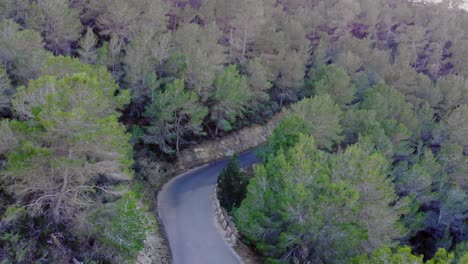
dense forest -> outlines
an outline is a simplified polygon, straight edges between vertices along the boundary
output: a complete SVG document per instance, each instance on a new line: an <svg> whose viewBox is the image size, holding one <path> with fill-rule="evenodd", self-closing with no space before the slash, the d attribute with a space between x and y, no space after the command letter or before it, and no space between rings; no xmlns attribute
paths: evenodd
<svg viewBox="0 0 468 264"><path fill-rule="evenodd" d="M462 0L447 0L434 4L423 1L391 0L0 0L0 263L66 263L73 258L89 263L133 263L155 218L143 201L137 160L144 155L156 160L175 161L180 151L206 139L215 139L253 123L261 124L285 107L286 116L260 152L261 162L249 182L241 180L248 193L236 193L237 202L229 207L246 242L273 263L399 263L402 259L412 263L468 263L468 231L468 13L460 8Z"/></svg>

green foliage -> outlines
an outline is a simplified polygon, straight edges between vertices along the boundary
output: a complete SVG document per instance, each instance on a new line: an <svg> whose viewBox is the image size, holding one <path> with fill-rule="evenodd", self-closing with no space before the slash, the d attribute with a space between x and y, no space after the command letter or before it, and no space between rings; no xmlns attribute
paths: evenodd
<svg viewBox="0 0 468 264"><path fill-rule="evenodd" d="M245 173L241 170L236 154L230 158L226 167L221 171L217 181L218 191L217 195L222 206L229 211L240 206L241 201L246 197L247 188L248 180Z"/></svg>
<svg viewBox="0 0 468 264"><path fill-rule="evenodd" d="M252 94L256 100L261 101L265 101L269 99L269 95L267 93L268 89L272 88L272 83L269 81L266 67L264 67L258 59L250 60L247 66L247 70L249 74L249 85L252 91Z"/></svg>
<svg viewBox="0 0 468 264"><path fill-rule="evenodd" d="M439 249L431 260L423 261L423 255L419 256L411 254L411 248L407 246L403 246L405 247L400 247L395 250L393 250L387 247L381 248L373 252L371 256L364 255L359 258L354 259L351 263L356 264L400 264L404 263L423 264L448 264L453 263L453 259L454 257L453 253L448 253L443 249Z"/></svg>
<svg viewBox="0 0 468 264"><path fill-rule="evenodd" d="M43 49L43 42L39 33L29 30L20 30L20 26L11 20L0 20L0 51L2 64L7 66L7 70L11 74L11 78L15 83L26 84L28 80L38 78L43 62L51 55Z"/></svg>
<svg viewBox="0 0 468 264"><path fill-rule="evenodd" d="M426 149L411 167L406 161L399 164L400 174L396 182L400 192L413 195L422 203L428 204L434 200L434 195L432 185L442 177L442 166L436 159L430 150Z"/></svg>
<svg viewBox="0 0 468 264"><path fill-rule="evenodd" d="M330 95L323 95L319 96L316 96L312 98L307 98L291 106L292 112L304 120L310 129L309 134L314 137L316 143L319 148L328 150L332 150L333 146L341 142L343 138L341 135L342 131L340 123L342 116L342 112Z"/></svg>
<svg viewBox="0 0 468 264"><path fill-rule="evenodd" d="M351 258L364 251L369 253L380 247L393 245L396 239L403 237L406 231L400 220L402 215L409 213L409 199L400 199L397 195L390 174L390 164L383 154L375 150L371 139L364 137L360 139L359 143L348 147L345 152L335 155L329 155L315 148L313 139L303 134L310 130L297 115L291 115L282 121L269 139L267 151L268 158L264 158L264 164L257 167L248 187L248 193L240 208L234 211L239 230L262 252L273 259L303 262L347 263Z"/></svg>
<svg viewBox="0 0 468 264"><path fill-rule="evenodd" d="M79 55L80 55L80 59L83 63L92 64L96 63L97 59L97 52L96 48L98 39L97 38L90 27L88 27L86 31L86 34L81 38L79 42L80 48L78 51Z"/></svg>
<svg viewBox="0 0 468 264"><path fill-rule="evenodd" d="M164 66L164 70L168 75L173 76L177 78L179 78L183 76L187 68L187 64L186 57L187 56L182 53L175 52L170 54Z"/></svg>
<svg viewBox="0 0 468 264"><path fill-rule="evenodd" d="M343 70L333 65L327 65L315 70L312 82L313 90L313 95L321 95L328 94L332 96L335 100L338 105L343 108L352 103L355 97L355 94L357 90L356 86L352 83L349 75Z"/></svg>
<svg viewBox="0 0 468 264"><path fill-rule="evenodd" d="M60 79L50 76L45 76L30 82L28 87L21 87L13 100L14 111L25 121L3 122L1 135L11 143L1 150L7 159L6 172L3 176L4 181L10 183L6 190L27 206L28 211L32 216L41 215L51 218L57 223L71 224L77 213L90 208L97 197L89 195L97 190L110 191L111 186L99 186L98 180L102 175L115 181L129 180L133 174L130 168L133 164L131 148L129 144L130 135L125 133L125 129L117 120L115 107L119 105L114 98L112 88L117 89L116 84L100 85L105 83L106 74L100 80L99 69L90 76L85 72L92 70L83 66L79 68L78 61L69 61L76 65L63 64L76 71L83 67L84 73L66 74ZM32 173L36 177L29 177Z"/></svg>
<svg viewBox="0 0 468 264"><path fill-rule="evenodd" d="M8 75L7 74L6 69L0 62L0 110L10 107L11 99L13 91L12 87L11 82Z"/></svg>
<svg viewBox="0 0 468 264"><path fill-rule="evenodd" d="M449 116L447 120L447 130L449 134L449 142L454 143L460 146L468 146L468 105L461 105L452 112Z"/></svg>
<svg viewBox="0 0 468 264"><path fill-rule="evenodd" d="M210 23L202 27L197 24L192 23L188 23L183 25L175 32L174 43L177 51L183 54L186 62L180 66L186 66L184 73L185 80L190 88L194 88L198 94L204 101L209 98L211 94L208 90L216 78L216 73L222 69L221 65L226 62L225 47L217 43L222 36L222 33L215 23Z"/></svg>
<svg viewBox="0 0 468 264"><path fill-rule="evenodd" d="M367 237L365 228L358 223L359 204L358 206L359 192L344 181L332 179L331 169L327 154L316 149L313 139L307 136L300 136L299 141L295 146L286 151L279 151L277 155L255 169L255 176L250 180L247 197L242 203L240 208L234 211L236 222L240 231L250 240L255 243L257 249L274 259L321 262L343 262L350 256L359 253L359 246Z"/></svg>
<svg viewBox="0 0 468 264"><path fill-rule="evenodd" d="M78 73L84 73L95 81L104 95L109 98L114 98L111 102L113 108L121 109L126 105L130 103L130 90L120 90L110 72L105 67L98 65L92 65L81 63L78 59L62 56L58 56L56 57L50 57L41 69L41 74L44 75L55 76L60 79L68 75L72 75Z"/></svg>
<svg viewBox="0 0 468 264"><path fill-rule="evenodd" d="M30 13L26 20L28 27L36 30L42 33L47 46L55 54L69 54L71 51L71 47L72 43L78 40L83 25L80 22L78 10L69 8L69 2L66 0L50 0L46 1L40 0L36 2L33 2L29 8Z"/></svg>
<svg viewBox="0 0 468 264"><path fill-rule="evenodd" d="M437 250L437 251L433 258L431 260L427 261L427 264L448 264L452 263L454 258L454 254L452 253L448 253L445 249L441 248Z"/></svg>
<svg viewBox="0 0 468 264"><path fill-rule="evenodd" d="M468 263L468 242L465 241L458 244L455 249L455 255L454 262L455 264L459 264Z"/></svg>
<svg viewBox="0 0 468 264"><path fill-rule="evenodd" d="M215 90L212 97L213 105L211 109L211 120L216 123L216 130L220 129L224 131L228 131L232 130L232 126L238 116L242 116L251 94L248 85L248 81L246 77L240 74L235 65L231 65L224 70L220 75L215 78L214 85Z"/></svg>
<svg viewBox="0 0 468 264"><path fill-rule="evenodd" d="M179 152L181 143L180 140L183 135L187 133L192 133L196 135L203 135L202 124L204 118L208 113L208 109L202 106L199 102L199 98L195 92L186 90L184 84L183 80L177 79L172 82L167 84L162 92L158 90L153 93L152 100L152 104L148 106L143 116L149 118L150 126L146 128L146 135L143 140L147 143L157 143L164 152L170 153L174 150L169 146L174 144L176 152Z"/></svg>
<svg viewBox="0 0 468 264"><path fill-rule="evenodd" d="M2 263L30 263L44 261L48 260L47 253L44 249L40 249L40 248L37 244L37 242L16 232L8 232L1 230L0 233L0 245L2 249L4 256L2 256ZM4 259L6 256L6 260Z"/></svg>
<svg viewBox="0 0 468 264"><path fill-rule="evenodd" d="M468 182L467 141L468 66L467 13L461 10L462 1L417 1L358 0L354 1L254 1L192 1L188 4L157 0L95 0L79 1L57 0L1 0L0 8L0 117L8 119L0 121L0 153L2 209L25 206L27 218L1 216L13 224L0 231L11 236L0 247L0 259L6 254L18 262L51 261L53 253L39 250L41 240L22 229L11 226L29 226L34 223L50 222L55 201L63 200L64 213L57 231L72 230L63 243L73 244L87 236L89 208L100 208L100 201L114 201L127 190L124 183L118 187L107 183L124 182L131 178L132 150L127 142L139 143L139 149L155 144L167 155L199 140L208 132L229 131L253 123L262 123L276 111L276 105L294 102L304 96L317 96L294 106L269 140L261 159L266 163L300 143L300 134L313 136L318 147L331 153L327 160L333 182L341 178L355 191L359 191L359 225L366 230L367 236L355 251L367 252L404 233L400 225L394 223L400 214L409 211L402 220L410 231L403 241L410 241L419 252L431 257L435 247L455 247L467 237L466 208ZM308 244L299 248L293 247L278 259L302 261L314 245ZM78 255L105 256L109 254L80 247ZM50 50L56 55L70 54L93 66L82 64L76 59L51 56ZM369 215L371 211L378 215L388 212L387 223ZM73 192L83 207L70 204ZM61 189L66 181L69 188L59 200ZM131 127L132 139L120 121ZM380 195L373 204L367 200ZM394 182L399 197L392 192ZM423 243L420 234L428 234ZM309 79L303 80L307 70Z"/></svg>
<svg viewBox="0 0 468 264"><path fill-rule="evenodd" d="M114 204L112 206L113 208L108 215L107 211L103 211L103 218L109 221L109 222L98 220L99 223L97 228L101 235L97 237L103 244L111 248L117 262L120 258L126 262L131 263L143 248L145 239L147 234L151 229L146 215L147 209L141 207L134 192L131 191L126 194Z"/></svg>
<svg viewBox="0 0 468 264"><path fill-rule="evenodd" d="M131 143L134 145L141 142L140 141L144 138L145 133L144 129L136 125L134 125L129 128L129 132L131 135Z"/></svg>
<svg viewBox="0 0 468 264"><path fill-rule="evenodd" d="M374 251L370 257L364 255L359 258L353 259L353 264L367 264L393 263L397 264L402 263L423 263L423 256L416 256L411 253L411 247L404 247L398 248L397 252L392 252L392 249L388 248L389 247L384 247Z"/></svg>
<svg viewBox="0 0 468 264"><path fill-rule="evenodd" d="M390 158L394 156L409 156L413 150L414 142L421 134L421 127L422 123L418 122L415 112L410 104L406 102L403 96L397 90L382 84L380 84L366 91L363 101L356 109L352 109L346 112L342 121L344 127L344 131L349 141L354 142L359 135L369 137L376 148Z"/></svg>
<svg viewBox="0 0 468 264"><path fill-rule="evenodd" d="M438 79L436 84L442 94L442 98L440 102L436 107L441 110L442 114L446 115L451 113L454 109L458 107L459 105L468 104L468 84L466 81L465 76L449 75Z"/></svg>
<svg viewBox="0 0 468 264"><path fill-rule="evenodd" d="M11 171L24 171L33 168L33 162L40 159L44 162L49 162L51 155L51 151L48 149L34 146L31 142L25 141L23 145L13 151L9 154L8 161L8 169Z"/></svg>
<svg viewBox="0 0 468 264"><path fill-rule="evenodd" d="M374 148L369 139L363 138L359 143L349 146L344 153L337 155L331 165L331 174L333 179L345 181L358 190L359 194L359 222L367 229L367 239L364 244L364 248L367 252L385 245L392 245L396 239L400 238L406 233L403 226L399 221L402 214L407 213L407 201L403 199L400 200L396 194L392 176L390 176L390 165L385 156L378 152L374 152Z"/></svg>
<svg viewBox="0 0 468 264"><path fill-rule="evenodd" d="M290 114L282 119L269 138L268 137L267 145L261 154L263 156L262 160L265 162L268 156L277 154L281 150L287 150L297 144L301 135L307 134L310 132L310 128L308 124L302 118L295 114Z"/></svg>

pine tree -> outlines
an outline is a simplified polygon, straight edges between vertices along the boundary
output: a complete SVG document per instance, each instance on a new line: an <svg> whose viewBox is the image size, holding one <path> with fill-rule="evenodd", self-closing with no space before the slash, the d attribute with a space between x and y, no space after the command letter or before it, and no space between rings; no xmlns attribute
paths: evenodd
<svg viewBox="0 0 468 264"><path fill-rule="evenodd" d="M468 105L461 105L453 111L450 115L447 120L447 130L449 134L449 141L454 143L460 146L464 147L468 146Z"/></svg>
<svg viewBox="0 0 468 264"><path fill-rule="evenodd" d="M342 112L339 107L329 95L322 95L311 98L304 99L291 107L293 113L302 118L308 125L310 129L309 135L313 136L318 147L323 149L332 150L333 145L340 143L343 138L341 135L342 131L340 123Z"/></svg>
<svg viewBox="0 0 468 264"><path fill-rule="evenodd" d="M259 59L253 59L248 62L247 67L247 71L249 75L249 85L252 91L252 94L254 98L254 101L265 101L269 100L269 96L267 92L272 86L272 84L269 79L271 78L268 73L266 68L262 65Z"/></svg>
<svg viewBox="0 0 468 264"><path fill-rule="evenodd" d="M210 88L216 78L217 73L222 70L222 64L226 62L225 47L218 43L222 36L222 33L214 23L209 24L202 27L196 24L192 23L182 25L175 33L174 38L175 48L184 55L186 68L184 78L189 88L196 90L202 101L206 101L210 96Z"/></svg>
<svg viewBox="0 0 468 264"><path fill-rule="evenodd" d="M164 91L156 91L152 97L152 103L148 106L144 115L149 118L151 126L147 127L147 135L144 140L148 143L153 142L159 144L163 151L169 152L173 151L168 145L173 143L177 154L180 151L180 147L183 136L187 133L192 133L196 135L202 135L203 131L201 125L204 118L208 113L207 108L200 105L199 98L195 92L185 90L184 84L183 80L177 79L166 85Z"/></svg>
<svg viewBox="0 0 468 264"><path fill-rule="evenodd" d="M241 201L245 198L247 190L248 179L247 178L245 172L242 171L240 167L237 155L232 155L229 159L227 166L221 171L217 181L218 190L217 194L221 205L229 211L240 206Z"/></svg>
<svg viewBox="0 0 468 264"><path fill-rule="evenodd" d="M97 49L97 58L98 64L105 66L108 68L115 80L119 80L122 76L124 74L124 70L121 65L122 55L122 51L124 47L124 42L121 38L120 40L117 35L112 35L108 42L104 42L102 46Z"/></svg>
<svg viewBox="0 0 468 264"><path fill-rule="evenodd" d="M79 42L80 46L80 48L78 51L81 60L85 63L92 64L96 62L97 58L97 53L96 48L97 42L98 40L96 36L93 32L91 28L87 27L86 33Z"/></svg>
<svg viewBox="0 0 468 264"><path fill-rule="evenodd" d="M348 105L352 103L355 98L355 94L357 90L356 86L352 83L349 75L343 70L332 65L328 65L320 68L315 71L315 75L313 79L314 94L319 95L328 94L332 96L337 103L343 109Z"/></svg>
<svg viewBox="0 0 468 264"><path fill-rule="evenodd" d="M29 30L20 30L20 26L11 20L5 20L0 22L0 51L2 64L7 66L7 71L10 73L12 81L19 84L25 84L30 80L39 77L40 69L43 63L51 54L43 49L43 42L39 33Z"/></svg>
<svg viewBox="0 0 468 264"><path fill-rule="evenodd" d="M457 106L464 104L468 105L468 82L463 76L449 75L438 79L436 84L442 94L442 99L440 103L436 108L440 108L443 115L447 115L451 113Z"/></svg>
<svg viewBox="0 0 468 264"><path fill-rule="evenodd" d="M412 105L406 102L404 96L395 89L384 84L380 84L365 93L361 108L364 109L375 111L376 117L378 121L393 145L394 153L397 155L405 156L411 153L411 141L417 141L420 134L420 129L419 124L416 119L415 113Z"/></svg>
<svg viewBox="0 0 468 264"><path fill-rule="evenodd" d="M229 26L227 36L229 43L229 54L231 58L237 58L243 63L250 53L252 44L259 33L262 29L266 22L264 4L262 0L244 0L236 3L230 15L234 18L229 22ZM226 16L219 18L226 19Z"/></svg>
<svg viewBox="0 0 468 264"><path fill-rule="evenodd" d="M353 259L352 263L355 264L398 264L402 263L423 264L449 264L453 262L454 257L453 253L447 253L447 251L443 249L439 249L433 258L425 262L422 255L416 255L412 254L411 249L408 245L403 247L399 247L393 250L388 247L384 247L374 251L371 256L364 255L358 258Z"/></svg>
<svg viewBox="0 0 468 264"><path fill-rule="evenodd" d="M310 128L308 123L303 119L299 116L294 114L289 114L281 120L277 127L273 131L271 135L267 141L267 145L262 154L265 161L270 155L274 155L281 151L285 151L299 143L299 139L301 135L305 135L310 132Z"/></svg>
<svg viewBox="0 0 468 264"><path fill-rule="evenodd" d="M61 55L70 54L73 42L77 41L80 36L82 26L79 19L79 14L78 10L69 8L69 0L39 0L31 5L30 10L31 13L28 17L26 22L29 28L37 30L43 34L46 46L50 50L56 55L63 54Z"/></svg>
<svg viewBox="0 0 468 264"><path fill-rule="evenodd" d="M313 262L340 263L359 252L359 246L366 237L365 228L358 223L359 197L358 191L344 181L335 180L331 177L330 166L326 153L316 149L314 141L311 137L302 135L295 146L286 151L281 151L267 162L256 167L254 176L250 181L246 198L241 204L240 208L234 211L237 227L249 240L255 243L257 250L262 252L271 259L302 263Z"/></svg>
<svg viewBox="0 0 468 264"><path fill-rule="evenodd" d="M137 116L140 116L144 106L143 102L149 97L150 88L146 81L151 75L155 73L155 63L152 59L150 49L153 44L154 33L150 30L146 30L134 36L131 43L125 47L125 56L122 61L126 65L124 66L125 72L125 79L127 86L132 91L132 100L133 104L137 109Z"/></svg>
<svg viewBox="0 0 468 264"><path fill-rule="evenodd" d="M86 17L89 16L89 19L97 19L96 23L101 35L108 36L115 36L121 40L128 41L141 32L149 29L159 33L167 31L167 24L169 8L169 4L163 1L145 0L137 0L130 2L122 0L90 0L86 7L85 12L82 16Z"/></svg>
<svg viewBox="0 0 468 264"><path fill-rule="evenodd" d="M0 63L0 111L10 107L12 94L13 93L12 88L11 82L8 75L7 76L6 68L1 65Z"/></svg>
<svg viewBox="0 0 468 264"><path fill-rule="evenodd" d="M378 248L392 245L396 239L402 238L405 234L405 230L403 226L399 221L401 216L407 212L407 201L398 198L395 189L392 176L389 176L390 172L390 165L385 156L378 152L374 152L374 147L367 138L363 137L357 144L349 146L345 152L335 157L331 166L332 170L331 174L333 179L339 179L345 181L358 190L359 194L359 198L357 202L359 205L358 217L360 223L367 229L367 238L363 245L363 249L369 253Z"/></svg>
<svg viewBox="0 0 468 264"><path fill-rule="evenodd" d="M30 82L28 87L20 87L13 101L13 109L20 120L2 121L1 141L7 140L12 143L2 146L1 151L7 160L6 170L1 179L8 183L7 191L15 197L20 205L24 205L31 216L41 215L57 224L71 225L77 219L77 215L89 213L101 202L95 194L100 193L108 199L115 194L113 186L102 184L99 179L103 177L115 182L124 182L130 180L133 174L130 168L132 164L130 138L125 132L124 126L118 123L116 108L120 103L114 98L117 85L101 86L106 78L89 66L83 66L83 68L90 67L93 74L85 72L65 75L62 79L52 76L45 76ZM29 177L32 173L36 177Z"/></svg>
<svg viewBox="0 0 468 264"><path fill-rule="evenodd" d="M251 91L249 90L247 77L240 74L235 65L231 65L224 70L221 74L217 76L214 82L214 90L211 99L213 102L210 119L216 123L216 135L220 128L222 131L229 131L233 129L233 125L237 117L241 116L247 105L250 97Z"/></svg>

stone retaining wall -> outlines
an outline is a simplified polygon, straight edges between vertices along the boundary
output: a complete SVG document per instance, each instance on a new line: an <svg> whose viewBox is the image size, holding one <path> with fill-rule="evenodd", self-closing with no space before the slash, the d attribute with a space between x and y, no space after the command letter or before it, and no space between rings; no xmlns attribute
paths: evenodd
<svg viewBox="0 0 468 264"><path fill-rule="evenodd" d="M226 241L230 246L235 247L238 242L239 234L237 229L233 221L232 222L232 217L228 214L226 210L220 206L220 203L217 197L218 187L217 189L217 185L214 189L212 196L213 207L215 212L216 221L222 229L224 234L224 237Z"/></svg>
<svg viewBox="0 0 468 264"><path fill-rule="evenodd" d="M178 155L178 160L175 167L179 170L184 170L193 168L200 165L224 158L235 153L241 153L246 151L266 142L267 139L285 114L283 112L279 112L264 125L255 124L251 126L242 129L224 137L219 139L210 140L196 146L181 151Z"/></svg>

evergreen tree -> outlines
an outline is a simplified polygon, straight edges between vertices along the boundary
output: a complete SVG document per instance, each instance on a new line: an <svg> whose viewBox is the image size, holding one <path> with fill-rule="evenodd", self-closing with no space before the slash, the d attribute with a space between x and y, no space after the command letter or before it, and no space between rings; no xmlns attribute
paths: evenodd
<svg viewBox="0 0 468 264"><path fill-rule="evenodd" d="M11 82L5 68L0 63L0 111L2 111L10 107L12 94L13 93L12 88Z"/></svg>
<svg viewBox="0 0 468 264"><path fill-rule="evenodd" d="M91 28L87 27L86 33L81 39L79 42L80 46L80 48L78 51L80 58L82 62L90 64L94 64L96 62L97 58L97 52L96 48L97 42L98 40L96 36L93 32Z"/></svg>
<svg viewBox="0 0 468 264"><path fill-rule="evenodd" d="M411 151L412 146L411 141L416 141L418 136L420 135L420 128L415 115L412 105L406 102L402 94L393 88L380 83L379 85L365 93L361 108L363 109L375 111L375 116L389 139L393 145L393 151L396 155L403 156L408 155Z"/></svg>
<svg viewBox="0 0 468 264"><path fill-rule="evenodd" d="M127 86L132 93L132 103L136 108L137 116L140 116L144 108L144 103L149 96L150 90L149 84L151 83L152 74L155 74L155 62L151 57L151 51L150 49L153 44L153 37L156 37L151 30L146 30L134 36L131 43L125 47L125 55L123 58L125 74L125 78Z"/></svg>
<svg viewBox="0 0 468 264"><path fill-rule="evenodd" d="M256 248L272 259L302 262L312 262L343 263L352 256L359 253L359 246L366 238L366 229L359 224L358 209L359 192L347 183L341 180L333 180L327 155L323 152L316 149L313 138L301 135L298 144L286 151L280 151L277 155L255 169L255 175L250 181L246 198L234 213L238 228L248 239L255 243Z"/></svg>
<svg viewBox="0 0 468 264"><path fill-rule="evenodd" d="M249 85L252 91L252 96L254 97L254 101L265 101L269 100L269 96L267 92L272 86L272 84L269 80L269 78L267 70L261 63L258 59L253 59L248 62L247 67L247 71L249 75Z"/></svg>
<svg viewBox="0 0 468 264"><path fill-rule="evenodd" d="M280 150L285 151L299 143L299 139L301 135L305 135L310 132L310 128L308 123L303 119L297 115L293 114L289 114L289 115L283 118L278 125L273 131L271 135L267 141L267 145L264 150L263 159L265 160L271 155L276 155Z"/></svg>
<svg viewBox="0 0 468 264"><path fill-rule="evenodd" d="M241 170L238 159L237 154L230 157L227 165L220 173L217 180L218 192L217 194L221 205L229 211L240 206L241 202L246 196L248 180L245 173Z"/></svg>
<svg viewBox="0 0 468 264"><path fill-rule="evenodd" d="M56 55L60 54L65 55L71 53L71 47L74 43L80 37L80 33L82 29L82 24L80 23L78 10L76 10L69 8L69 0L39 0L33 3L30 8L30 15L28 16L26 21L29 28L34 29L42 33L45 41L46 47Z"/></svg>
<svg viewBox="0 0 468 264"><path fill-rule="evenodd" d="M208 109L200 105L199 98L195 92L185 90L184 85L184 81L176 79L171 83L167 84L163 92L159 91L155 91L152 99L152 103L148 106L144 115L149 118L151 126L147 127L148 134L145 138L145 143L155 143L159 144L162 150L168 152L174 151L168 145L174 143L176 152L179 153L182 137L187 133L192 133L196 135L203 135L202 122L204 118L208 113Z"/></svg>
<svg viewBox="0 0 468 264"><path fill-rule="evenodd" d="M131 2L122 0L91 0L85 7L82 15L82 19L97 19L96 23L101 35L108 36L116 36L119 40L129 41L141 31L150 30L160 33L167 31L167 23L168 17L166 16L170 7L168 3L158 0L136 0Z"/></svg>
<svg viewBox="0 0 468 264"><path fill-rule="evenodd" d="M125 105L129 104L130 95L130 91L119 89L118 85L115 82L113 77L105 67L98 65L89 65L81 63L79 60L70 57L58 56L51 56L42 66L41 71L41 75L55 76L59 79L66 77L68 75L72 75L78 73L85 73L89 76L97 81L102 93L109 98L113 98L113 100L109 100L110 104L108 110L104 113L115 112L115 109L122 110Z"/></svg>
<svg viewBox="0 0 468 264"><path fill-rule="evenodd" d="M430 260L424 262L422 254L421 256L412 254L410 246L403 246L405 247L400 247L395 250L387 247L381 248L373 252L371 256L364 255L359 258L354 259L351 263L356 264L398 264L402 263L423 264L448 264L452 263L454 257L452 253L447 253L447 251L443 249L439 249L434 257Z"/></svg>
<svg viewBox="0 0 468 264"><path fill-rule="evenodd" d="M47 76L31 82L28 87L20 88L13 102L13 107L16 113L20 114L24 121L4 121L3 127L13 132L15 144L11 144L1 152L7 156L7 168L3 179L9 183L8 189L19 201L23 200L31 215L43 214L54 220L57 224L63 222L70 223L76 214L85 208L90 209L94 202L90 193L98 191L111 192L110 186L99 186L97 181L102 174L115 181L126 181L132 178L130 153L129 138L123 126L118 123L116 115L108 112L113 98L107 97L99 87L97 81L83 73L64 77L59 80L54 77ZM29 177L34 172L35 178Z"/></svg>
<svg viewBox="0 0 468 264"><path fill-rule="evenodd" d="M104 42L102 46L97 49L97 58L98 64L105 66L108 68L112 75L116 80L120 79L124 73L124 70L121 65L122 55L122 51L124 47L124 40L119 39L117 35L112 35L108 42Z"/></svg>
<svg viewBox="0 0 468 264"><path fill-rule="evenodd" d="M340 121L342 116L342 112L339 107L329 95L322 95L311 98L304 99L291 107L293 113L302 118L308 125L310 129L309 134L314 137L317 145L320 148L331 150L334 145L340 143L343 138L341 135L342 129L340 125Z"/></svg>
<svg viewBox="0 0 468 264"><path fill-rule="evenodd" d="M240 74L235 65L231 65L224 70L215 80L214 85L214 90L211 99L213 101L213 105L211 109L211 120L215 122L216 126L216 130L215 134L217 134L218 130L229 131L233 129L233 125L237 117L241 116L247 105L251 93L248 84L247 77Z"/></svg>
<svg viewBox="0 0 468 264"><path fill-rule="evenodd" d="M440 103L437 107L441 109L442 114L446 115L451 113L457 106L464 104L468 104L468 83L463 76L448 75L438 79L436 84L442 94L442 99Z"/></svg>
<svg viewBox="0 0 468 264"><path fill-rule="evenodd" d="M20 30L20 26L11 20L0 21L0 59L7 68L7 72L9 72L12 82L20 84L25 84L30 80L39 77L40 69L43 63L51 55L43 49L43 42L39 33L29 30Z"/></svg>
<svg viewBox="0 0 468 264"><path fill-rule="evenodd" d="M222 70L222 64L226 62L225 47L218 43L223 34L214 23L209 24L202 27L196 24L192 23L182 25L175 33L174 37L175 47L178 51L184 54L186 68L184 78L190 88L195 89L204 102L210 97L210 88L216 78L216 74Z"/></svg>
<svg viewBox="0 0 468 264"><path fill-rule="evenodd" d="M464 147L468 146L468 105L461 105L453 111L450 115L447 120L447 130L449 134L449 142L454 143L460 146Z"/></svg>
<svg viewBox="0 0 468 264"><path fill-rule="evenodd" d="M315 75L313 79L314 95L321 95L328 94L332 96L336 102L342 109L351 104L355 97L355 94L357 90L356 86L352 84L351 79L347 73L343 70L332 65L328 65L320 68L315 71Z"/></svg>
<svg viewBox="0 0 468 264"><path fill-rule="evenodd" d="M407 212L407 203L404 199L400 200L396 194L395 188L393 182L393 177L389 177L390 171L390 165L384 156L380 153L374 151L374 146L369 144L370 140L364 137L356 144L348 147L345 152L335 157L331 167L331 174L333 179L339 179L347 182L359 191L359 197L358 201L359 207L359 222L367 229L367 238L363 245L363 249L369 253L378 248L394 244L395 240L401 238L405 234L405 230L403 226L399 221L401 216Z"/></svg>
<svg viewBox="0 0 468 264"><path fill-rule="evenodd" d="M109 247L111 252L113 252L113 260L116 262L125 263L129 263L133 262L139 253L144 247L144 242L148 232L151 228L148 217L146 214L147 208L140 208L138 196L134 191L129 191L109 209L101 211L99 216L102 220L97 220L97 228L101 234L98 238L104 246Z"/></svg>

